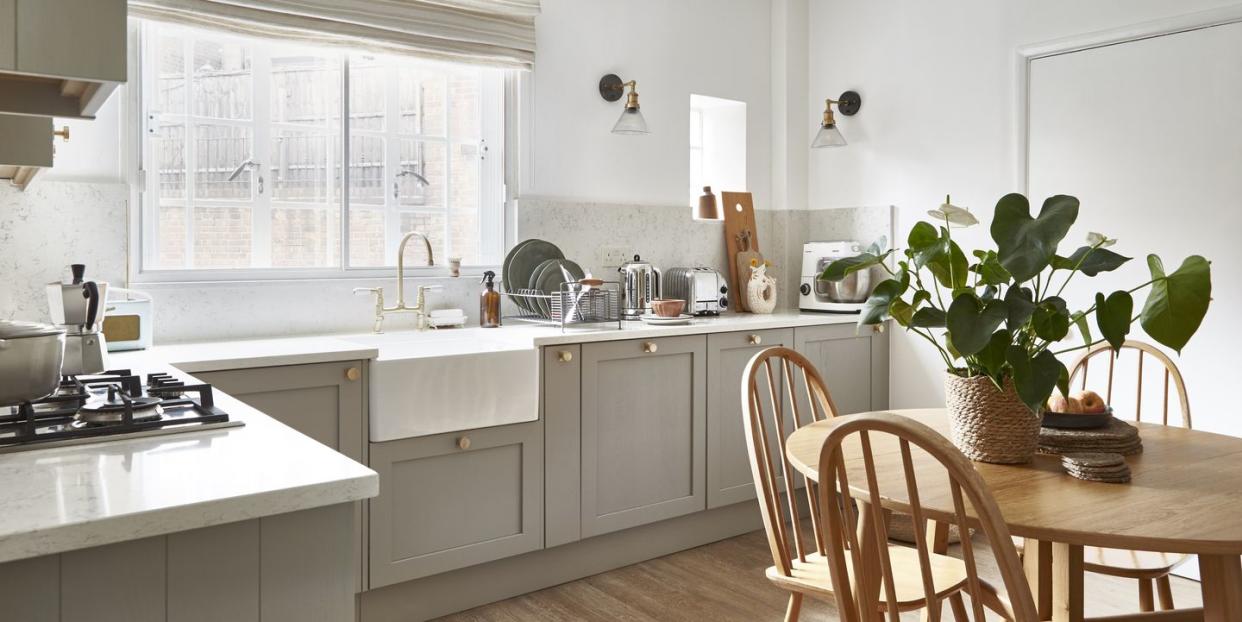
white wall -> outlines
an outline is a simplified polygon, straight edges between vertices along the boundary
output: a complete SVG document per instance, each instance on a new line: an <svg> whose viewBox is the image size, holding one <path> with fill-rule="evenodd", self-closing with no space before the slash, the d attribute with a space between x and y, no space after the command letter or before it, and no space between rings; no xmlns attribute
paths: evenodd
<svg viewBox="0 0 1242 622"><path fill-rule="evenodd" d="M1235 3L1205 0L1098 0L1091 2L1068 0L956 0L847 2L840 0L812 0L810 11L810 109L819 110L823 98L854 88L864 96L860 114L841 118L839 125L850 144L845 149L817 150L810 155L808 194L811 208L851 205L892 204L899 207L897 230L900 235L951 192L955 203L974 208L984 224L970 231L984 243L995 199L1017 188L1014 99L1015 51L1020 46ZM892 406L897 407L932 406L943 402L942 363L920 342L898 333L892 341Z"/></svg>
<svg viewBox="0 0 1242 622"><path fill-rule="evenodd" d="M543 0L543 11L537 20L537 57L534 78L534 141L533 184L522 194L642 204L685 205L688 174L689 94L694 93L742 101L747 104L748 184L757 208L770 207L771 66L770 3L766 0ZM598 94L598 79L609 72L637 82L642 111L652 133L644 136L622 136L609 133L625 102L606 103Z"/></svg>

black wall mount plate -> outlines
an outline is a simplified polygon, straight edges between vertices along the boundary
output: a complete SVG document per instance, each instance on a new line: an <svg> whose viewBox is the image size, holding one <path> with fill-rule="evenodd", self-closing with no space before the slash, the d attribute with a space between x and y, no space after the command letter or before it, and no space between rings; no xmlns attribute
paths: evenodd
<svg viewBox="0 0 1242 622"><path fill-rule="evenodd" d="M599 86L600 95L608 102L614 102L620 100L624 93L623 81L615 74L606 74L600 79Z"/></svg>
<svg viewBox="0 0 1242 622"><path fill-rule="evenodd" d="M855 114L861 109L861 96L855 91L850 90L842 93L838 100L837 108L840 113L850 117Z"/></svg>

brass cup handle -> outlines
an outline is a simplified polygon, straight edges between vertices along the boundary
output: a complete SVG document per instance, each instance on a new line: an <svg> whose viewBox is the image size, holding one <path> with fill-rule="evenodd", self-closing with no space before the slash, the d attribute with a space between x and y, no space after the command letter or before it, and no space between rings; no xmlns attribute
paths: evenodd
<svg viewBox="0 0 1242 622"><path fill-rule="evenodd" d="M654 342L644 342L642 346L643 352L648 353L655 353L658 349L658 345Z"/></svg>
<svg viewBox="0 0 1242 622"><path fill-rule="evenodd" d="M457 441L457 447L462 450L468 450L471 445L471 439L467 436L461 436Z"/></svg>
<svg viewBox="0 0 1242 622"><path fill-rule="evenodd" d="M752 345L759 345L762 343L762 339L760 335L754 334L748 335L748 343Z"/></svg>
<svg viewBox="0 0 1242 622"><path fill-rule="evenodd" d="M566 351L559 351L557 355L557 359L559 362L566 363L573 361L573 353L570 351L564 350Z"/></svg>

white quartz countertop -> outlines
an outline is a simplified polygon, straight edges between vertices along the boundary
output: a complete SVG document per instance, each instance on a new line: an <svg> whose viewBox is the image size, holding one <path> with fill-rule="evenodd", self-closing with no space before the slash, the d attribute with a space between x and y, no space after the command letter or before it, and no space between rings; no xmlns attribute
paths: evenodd
<svg viewBox="0 0 1242 622"><path fill-rule="evenodd" d="M165 362L189 373L223 370L350 360L363 360L393 356L410 357L448 356L489 351L499 348L527 348L557 345L766 329L856 323L858 315L813 313L730 314L692 319L689 324L674 326L650 326L639 321L624 321L620 330L612 323L569 329L513 321L499 328L487 329L476 327L445 329L420 333L412 331L395 331L377 335L369 334L316 336L162 345L144 351L142 355L156 361Z"/></svg>
<svg viewBox="0 0 1242 622"><path fill-rule="evenodd" d="M378 495L378 476L374 471L297 432L237 400L216 391L216 404L245 426L0 454L0 562L15 560L364 499ZM112 367L129 367L135 372L176 372L170 366L153 363L148 353L116 354L112 358Z"/></svg>

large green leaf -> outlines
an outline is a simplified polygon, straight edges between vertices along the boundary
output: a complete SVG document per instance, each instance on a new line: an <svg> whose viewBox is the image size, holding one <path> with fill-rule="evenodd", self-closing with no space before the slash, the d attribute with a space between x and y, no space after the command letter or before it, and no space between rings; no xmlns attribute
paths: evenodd
<svg viewBox="0 0 1242 622"><path fill-rule="evenodd" d="M913 307L902 299L899 298L892 301L889 307L889 313L898 324L904 327L910 327L914 315L914 311Z"/></svg>
<svg viewBox="0 0 1242 622"><path fill-rule="evenodd" d="M1059 383L1064 366L1047 348L1032 358L1024 347L1016 345L1010 345L1006 351L1006 359L1013 371L1014 382L1019 398L1033 411L1039 412Z"/></svg>
<svg viewBox="0 0 1242 622"><path fill-rule="evenodd" d="M890 251L879 254L866 253L834 261L828 265L818 278L821 280L834 281L840 281L852 274L861 270L868 269L883 262L894 251Z"/></svg>
<svg viewBox="0 0 1242 622"><path fill-rule="evenodd" d="M1210 263L1198 255L1188 257L1177 270L1166 276L1161 260L1155 255L1149 255L1148 262L1153 279L1157 279L1152 286L1141 315L1141 325L1148 335L1160 343L1180 353L1182 349L1198 329L1208 309L1211 299Z"/></svg>
<svg viewBox="0 0 1242 622"><path fill-rule="evenodd" d="M974 251L981 260L971 269L979 274L981 282L987 285L1000 285L1007 284L1011 281L1012 277L1008 271L1000 264L998 256L995 251Z"/></svg>
<svg viewBox="0 0 1242 622"><path fill-rule="evenodd" d="M934 226L924 221L919 221L912 228L908 237L907 243L909 254L917 267L921 268L929 261L944 252L944 250L940 236Z"/></svg>
<svg viewBox="0 0 1242 622"><path fill-rule="evenodd" d="M1112 347L1115 352L1119 352L1130 330L1133 310L1133 298L1127 291L1119 290L1106 297L1101 293L1096 293L1096 314L1097 324L1102 336Z"/></svg>
<svg viewBox="0 0 1242 622"><path fill-rule="evenodd" d="M1068 334L1070 325L1070 316L1065 301L1053 295L1037 304L1031 319L1033 330L1038 337L1047 341L1056 342L1064 338Z"/></svg>
<svg viewBox="0 0 1242 622"><path fill-rule="evenodd" d="M959 353L968 356L977 353L986 346L993 333L1007 317L1008 311L1004 301L994 300L985 304L971 294L963 294L954 299L947 313L946 326Z"/></svg>
<svg viewBox="0 0 1242 622"><path fill-rule="evenodd" d="M1024 287L1010 287L1007 291L1004 299L1008 308L1007 326L1011 332L1016 332L1029 321L1035 309L1034 295L1031 289Z"/></svg>
<svg viewBox="0 0 1242 622"><path fill-rule="evenodd" d="M898 279L890 278L878 284L872 294L864 304L858 321L858 325L872 325L881 323L889 314L893 301L899 299L908 287L909 275L903 272Z"/></svg>
<svg viewBox="0 0 1242 622"><path fill-rule="evenodd" d="M1019 283L1029 280L1048 266L1055 254L1057 246L1077 218L1079 203L1076 198L1064 195L1051 196L1044 203L1038 217L1032 217L1028 200L1022 194L1012 193L1001 198L997 203L991 229L991 234L998 247L999 261Z"/></svg>
<svg viewBox="0 0 1242 622"><path fill-rule="evenodd" d="M916 327L925 328L940 328L946 326L946 313L934 307L928 306L920 309L914 313L912 320L912 325Z"/></svg>
<svg viewBox="0 0 1242 622"><path fill-rule="evenodd" d="M976 361L999 386L1002 372L1006 359L1006 351L1012 340L1012 335L1008 329L1000 329L991 336L986 346L975 355Z"/></svg>
<svg viewBox="0 0 1242 622"><path fill-rule="evenodd" d="M969 272L969 264L965 255L959 246L948 238L947 229L942 228L943 234L942 244L949 250L933 257L926 264L941 285L952 290L956 290L965 286L968 280Z"/></svg>
<svg viewBox="0 0 1242 622"><path fill-rule="evenodd" d="M1089 246L1079 247L1070 257L1055 256L1051 263L1052 267L1061 270L1072 270L1076 269L1089 276L1093 277L1102 272L1107 272L1115 270L1132 259L1106 249Z"/></svg>

